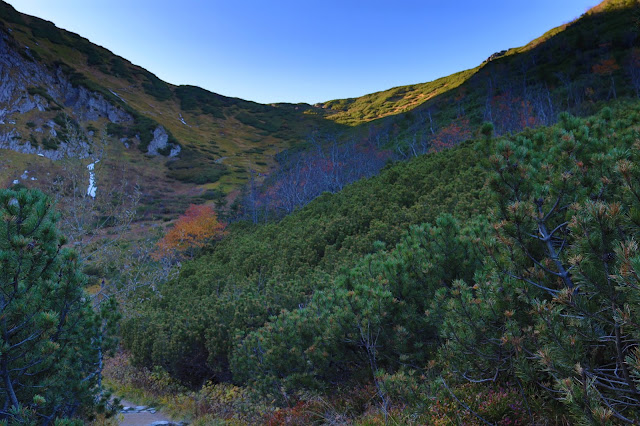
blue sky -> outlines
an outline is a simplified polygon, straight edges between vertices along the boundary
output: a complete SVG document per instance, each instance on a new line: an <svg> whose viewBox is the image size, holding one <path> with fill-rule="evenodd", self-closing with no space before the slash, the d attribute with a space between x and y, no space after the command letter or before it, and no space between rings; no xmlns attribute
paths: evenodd
<svg viewBox="0 0 640 426"><path fill-rule="evenodd" d="M7 0L19 11L52 21L59 27L75 32L154 73L164 80L174 84L194 84L220 94L261 102L317 102L340 98L353 97L398 86L429 81L477 65L496 51L525 44L550 29L574 19L596 4L598 0L421 0L224 0Z"/></svg>

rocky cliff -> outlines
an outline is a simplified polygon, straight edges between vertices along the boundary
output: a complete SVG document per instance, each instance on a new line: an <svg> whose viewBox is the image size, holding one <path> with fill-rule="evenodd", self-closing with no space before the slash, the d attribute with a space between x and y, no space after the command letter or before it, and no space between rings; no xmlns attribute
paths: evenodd
<svg viewBox="0 0 640 426"><path fill-rule="evenodd" d="M73 84L60 66L47 66L40 62L27 46L20 45L13 37L9 28L0 28L0 148L13 150L19 152L38 155L57 160L65 156L84 158L91 155L94 132L92 122L110 123L126 125L131 125L135 119L128 112L106 99L102 94L91 91L81 85ZM169 144L169 138L166 131L161 125L155 129L153 140L149 143L148 154L157 155L165 149L174 157L180 152L180 146ZM131 142L136 142L140 138L133 137ZM130 141L124 138L128 147Z"/></svg>

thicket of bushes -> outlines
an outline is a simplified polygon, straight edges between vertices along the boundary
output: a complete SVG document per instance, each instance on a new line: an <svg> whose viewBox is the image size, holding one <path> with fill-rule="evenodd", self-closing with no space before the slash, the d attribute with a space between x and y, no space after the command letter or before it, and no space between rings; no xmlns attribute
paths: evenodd
<svg viewBox="0 0 640 426"><path fill-rule="evenodd" d="M250 330L260 327L270 316L278 314L282 308L291 309L306 301L313 290L329 284L330 274L350 266L363 255L372 252L376 241L382 241L392 246L397 243L407 226L435 219L438 214L450 211L465 219L486 209L484 182L484 171L477 162L476 153L471 146L463 146L437 156L425 157L403 164L394 165L377 177L351 185L340 193L321 196L308 206L278 222L261 226L239 223L231 225L230 237L222 241L203 257L184 266L181 277L177 282L166 286L167 294L147 306L148 311L128 326L130 343L140 348L135 353L149 363L158 362L183 379L198 381L215 375L230 378L228 362L234 330ZM171 309L185 320L167 322L163 318L165 309ZM196 312L201 312L201 319L189 319ZM178 335L189 336L187 345ZM140 334L138 327L148 330ZM217 294L216 298L207 297L212 293ZM187 323L191 325L179 331Z"/></svg>
<svg viewBox="0 0 640 426"><path fill-rule="evenodd" d="M322 196L281 222L258 226L236 224L227 239L213 247L210 253L184 266L180 276L160 289L162 296L145 305L139 316L125 324L124 337L138 364L159 365L175 376L197 385L207 379L243 383L272 397L290 402L300 390L325 389L372 381L383 390L381 376L441 371L458 380L489 380L523 386L522 400L563 398L571 415L584 420L636 418L637 355L638 332L636 266L639 211L637 158L640 141L640 105L626 104L615 110L605 109L597 116L581 120L564 113L556 127L533 129L502 139L488 138L387 168L380 176L351 185L339 194ZM414 409L423 411L428 404L424 398Z"/></svg>

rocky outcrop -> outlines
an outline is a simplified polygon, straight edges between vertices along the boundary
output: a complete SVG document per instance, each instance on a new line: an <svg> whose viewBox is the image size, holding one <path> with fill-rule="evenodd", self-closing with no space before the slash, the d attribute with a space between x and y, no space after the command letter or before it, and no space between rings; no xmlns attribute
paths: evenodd
<svg viewBox="0 0 640 426"><path fill-rule="evenodd" d="M486 62L490 62L503 56L509 51L507 50L504 50L494 53L488 57L485 61Z"/></svg>
<svg viewBox="0 0 640 426"><path fill-rule="evenodd" d="M21 99L18 103L16 108L18 113L23 114L34 109L38 109L38 111L45 111L46 107L46 100L41 97L37 95L31 96L23 95Z"/></svg>
<svg viewBox="0 0 640 426"><path fill-rule="evenodd" d="M105 118L114 123L124 123L133 121L131 116L120 108L114 106L101 95L90 91L81 86L75 88L71 83L67 82L63 92L64 100L64 106L71 107L75 116L81 121L94 121L100 118ZM64 81L64 76L60 79Z"/></svg>
<svg viewBox="0 0 640 426"><path fill-rule="evenodd" d="M147 154L152 155L164 155L169 147L169 152L168 156L173 157L177 156L181 150L180 146L169 142L169 136L163 126L158 126L154 131L152 140L149 144L147 151Z"/></svg>
<svg viewBox="0 0 640 426"><path fill-rule="evenodd" d="M61 142L56 150L48 150L41 147L33 147L30 141L23 141L14 129L6 134L0 133L0 148L7 149L22 153L30 154L34 154L54 160L59 160L66 157L71 158L78 158L83 159L89 157L91 151L91 147L86 141Z"/></svg>
<svg viewBox="0 0 640 426"><path fill-rule="evenodd" d="M56 137L59 133L56 129L57 125L44 115L50 104L50 100L62 107L76 120L81 122L92 121L105 118L114 123L133 123L133 117L121 108L114 105L98 93L92 92L81 86L74 87L61 69L53 70L34 60L29 60L28 48L18 45L9 34L0 29L0 148L9 149L24 153L37 154L56 160L68 156L84 158L89 155L91 148L89 138L79 142L60 141L58 150L48 150L41 146L35 147L27 140L28 135L21 135L15 125L17 117L34 110L43 112L43 118L40 124L47 124L51 137ZM47 133L39 126L35 131L39 133ZM26 49L21 55L16 49Z"/></svg>

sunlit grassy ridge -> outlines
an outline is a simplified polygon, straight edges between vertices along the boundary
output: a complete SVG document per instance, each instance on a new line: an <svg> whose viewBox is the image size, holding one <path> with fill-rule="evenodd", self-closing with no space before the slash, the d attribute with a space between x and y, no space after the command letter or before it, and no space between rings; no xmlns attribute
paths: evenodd
<svg viewBox="0 0 640 426"><path fill-rule="evenodd" d="M328 101L317 105L327 110L328 118L337 122L351 125L355 125L411 110L437 96L457 88L472 76L479 68L459 72L436 80L432 82L397 87L384 91L378 92L360 97Z"/></svg>

